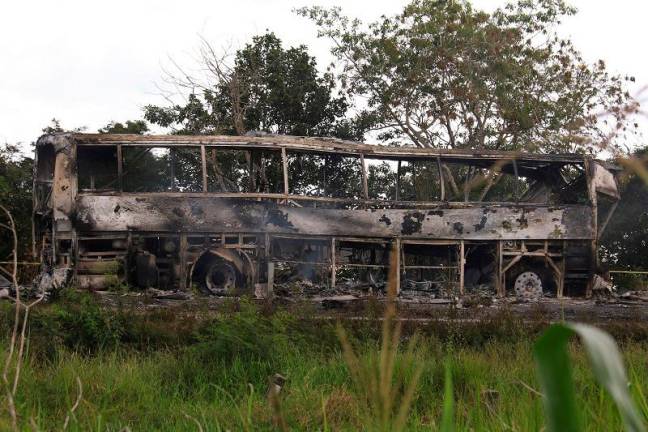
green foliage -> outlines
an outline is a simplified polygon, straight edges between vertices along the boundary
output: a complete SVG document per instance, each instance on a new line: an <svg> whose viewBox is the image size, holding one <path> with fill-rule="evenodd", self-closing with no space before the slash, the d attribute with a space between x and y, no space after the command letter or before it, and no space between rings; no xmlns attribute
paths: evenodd
<svg viewBox="0 0 648 432"><path fill-rule="evenodd" d="M68 430L196 430L196 419L205 430L275 430L274 411L266 396L269 375L279 372L288 379L278 398L282 417L289 430L372 430L366 420L366 412L333 325L313 317L309 308L290 313L231 301L213 316L194 310L159 310L101 309L92 295L69 294L59 302L35 308L30 327L29 357L21 380L18 403L25 428L32 417L41 430L59 430L78 393L76 377L82 382L82 399ZM359 372L369 377L378 370L381 359L394 359L392 390L403 391L417 369L421 371L406 419L405 430L541 430L545 427L541 399L532 353L536 331L523 322L513 326L488 323L453 322L451 317L432 325L413 323L403 328L402 339L407 341L414 331L420 335L408 347L380 352L381 324L351 320L345 328L360 366L372 366ZM601 394L582 350L573 350L570 363L584 430L622 430L623 424L612 399ZM645 400L641 391L648 383L648 372L644 366L647 349L645 327L641 342L624 342L624 358L631 370L631 388L637 400ZM5 304L0 314L2 329L10 327L10 305ZM619 335L627 335L628 326L619 326ZM0 429L6 426L0 413ZM488 337L500 327L501 334ZM76 344L74 339L83 340L85 345Z"/></svg>
<svg viewBox="0 0 648 432"><path fill-rule="evenodd" d="M159 106L149 105L144 108L145 119L156 125L172 128L176 133L195 134L242 134L248 131L262 131L281 134L354 138L362 138L362 127L344 118L350 104L343 94L336 94L334 77L328 73L322 75L318 73L315 59L309 55L305 45L285 49L280 39L271 32L262 35L253 37L252 41L237 51L231 65L215 57L211 48L207 44L207 57L202 58L206 68L213 71L217 70L214 82L199 87L202 91L189 94L185 105Z"/></svg>
<svg viewBox="0 0 648 432"><path fill-rule="evenodd" d="M645 205L648 201L648 184L637 174L631 170L627 170L622 178L621 187L621 198L614 214L607 227L601 240L602 254L607 262L615 268L622 268L632 270L639 270L648 269L648 254L644 253L648 245L648 209ZM643 166L648 167L648 161L644 159L648 154L648 148L636 152L637 161L641 161L644 157ZM629 286L632 280L627 281Z"/></svg>
<svg viewBox="0 0 648 432"><path fill-rule="evenodd" d="M619 133L609 144L618 145L629 130L626 115L636 110L624 87L624 81L633 79L609 75L602 61L592 65L587 65L570 41L558 35L557 28L562 18L576 13L561 0L517 1L491 13L474 9L469 1L413 0L399 15L380 19L366 26L343 15L339 8L304 7L296 12L313 21L319 29L319 35L333 41L332 52L341 63L340 78L352 95L366 97L369 106L365 115L381 133L382 139L411 143L421 147L462 148L485 148L537 152L592 151L593 143L610 142L608 123ZM601 121L597 112L610 112L610 119Z"/></svg>
<svg viewBox="0 0 648 432"><path fill-rule="evenodd" d="M338 327L338 333L342 344L344 357L364 419L363 423L368 430L385 431L399 431L404 430L417 389L422 372L422 354L418 344L419 340L416 335L410 339L406 351L401 353L400 346L401 327L386 316L383 321L381 342L379 349L359 356L352 346L346 333L342 327Z"/></svg>
<svg viewBox="0 0 648 432"><path fill-rule="evenodd" d="M104 309L93 295L66 289L54 303L37 308L30 313L30 347L32 355L40 359L52 360L60 346L86 355L90 355L119 348L135 349L145 351L150 348L159 349L166 346L183 345L195 340L195 333L198 325L195 319L169 320L174 315L169 310L139 315L134 310L126 308ZM7 335L13 321L10 305L6 305L0 314L1 335Z"/></svg>
<svg viewBox="0 0 648 432"><path fill-rule="evenodd" d="M52 118L49 125L45 126L41 131L45 134L59 133L70 132L84 132L87 127L83 126L71 128L72 129L63 127L61 120L56 118Z"/></svg>
<svg viewBox="0 0 648 432"><path fill-rule="evenodd" d="M576 392L572 376L568 347L569 338L575 334L579 337L587 352L594 376L600 385L605 388L614 401L620 413L626 432L645 432L643 421L628 391L628 381L622 359L615 342L608 334L592 326L581 324L561 324L551 326L536 343L534 350L540 381L543 391L549 431L563 431L570 432L583 430L576 401Z"/></svg>
<svg viewBox="0 0 648 432"><path fill-rule="evenodd" d="M31 249L31 228L30 224L32 208L32 177L33 159L24 155L16 145L5 144L0 146L0 204L4 206L10 210L17 225L19 256L24 257ZM11 233L4 229L0 229L0 261L8 260L12 251Z"/></svg>
<svg viewBox="0 0 648 432"><path fill-rule="evenodd" d="M99 129L98 132L104 134L143 134L149 131L146 121L142 120L136 120L134 121L128 120L124 123L116 122L112 121L102 128Z"/></svg>
<svg viewBox="0 0 648 432"><path fill-rule="evenodd" d="M285 351L291 346L291 340L288 334L291 323L291 317L283 313L279 313L268 316L262 315L258 309L247 301L243 300L238 311L231 313L226 313L205 326L198 335L198 342L196 349L204 355L206 360L217 358L223 361L231 361L237 358L247 360L270 359L277 359L277 353Z"/></svg>
<svg viewBox="0 0 648 432"><path fill-rule="evenodd" d="M69 298L65 299L65 306L57 309L55 319L58 325L58 332L64 345L83 352L92 352L102 349L113 348L119 343L124 331L124 324L119 315L100 308L96 301L88 295L67 294Z"/></svg>

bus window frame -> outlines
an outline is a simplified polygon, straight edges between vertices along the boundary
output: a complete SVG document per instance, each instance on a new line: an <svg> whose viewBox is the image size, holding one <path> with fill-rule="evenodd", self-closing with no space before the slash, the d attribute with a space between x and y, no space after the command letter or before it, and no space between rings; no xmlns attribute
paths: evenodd
<svg viewBox="0 0 648 432"><path fill-rule="evenodd" d="M441 164L449 162L470 166L489 164L494 167L500 160L513 166L515 176L519 179L517 158L504 156L500 159L483 158L465 158L452 155L394 155L374 154L365 152L339 151L328 149L294 148L290 146L252 143L247 144L226 143L220 144L189 143L185 144L117 142L113 144L104 144L100 146L113 145L117 147L117 171L118 187L113 190L77 190L80 195L149 195L153 194L172 196L200 196L263 199L272 199L286 204L290 202L298 206L299 201L317 201L333 203L353 203L370 206L381 205L407 207L434 207L440 205L464 205L469 206L498 205L525 205L518 193L513 201L497 202L448 200L447 184ZM202 175L202 191L186 192L175 191L151 192L124 192L123 187L124 172L123 159L123 147L134 147L161 148L190 147L199 149ZM276 151L281 153L283 192L279 193L249 192L208 192L208 179L206 153L210 148L236 150L249 150ZM290 180L288 170L288 151L309 154L341 154L345 157L353 157L359 160L361 171L361 193L364 199L348 198L336 198L324 196L309 196L290 193ZM409 161L424 160L436 165L436 170L439 174L440 199L436 201L407 201L399 199L399 185L397 184L396 200L369 198L367 182L368 174L368 159L373 160ZM76 145L91 148L98 145L85 143ZM397 182L400 183L401 169L397 169ZM584 163L568 162L572 165L584 166ZM533 205L552 205L547 203Z"/></svg>

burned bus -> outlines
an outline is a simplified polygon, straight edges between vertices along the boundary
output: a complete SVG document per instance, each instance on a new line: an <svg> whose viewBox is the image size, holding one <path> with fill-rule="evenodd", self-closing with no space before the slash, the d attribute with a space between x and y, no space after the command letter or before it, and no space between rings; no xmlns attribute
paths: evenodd
<svg viewBox="0 0 648 432"><path fill-rule="evenodd" d="M619 200L614 168L590 157L576 154L535 154L492 151L445 150L371 145L332 139L267 135L247 136L170 136L72 133L43 135L37 142L34 182L34 244L48 270L78 287L101 291L122 283L131 287L182 290L196 289L214 295L251 292L270 296L276 287L303 280L313 291L351 285L381 290L391 261L399 266L397 286L401 293L426 292L441 296L461 296L478 287L498 296L591 296L598 265L597 243Z"/></svg>

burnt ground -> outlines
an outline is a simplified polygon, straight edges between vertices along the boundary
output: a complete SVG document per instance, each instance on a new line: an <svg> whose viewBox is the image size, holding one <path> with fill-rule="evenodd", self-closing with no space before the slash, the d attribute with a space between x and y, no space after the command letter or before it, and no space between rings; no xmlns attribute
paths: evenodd
<svg viewBox="0 0 648 432"><path fill-rule="evenodd" d="M648 297L616 296L598 299L564 299L546 298L536 301L520 302L512 298L499 299L457 300L427 299L399 299L397 303L400 318L409 321L453 321L476 322L493 319L504 314L524 320L533 321L553 322L565 320L599 324L648 323ZM178 293L143 292L139 293L96 292L95 294L103 306L114 308L126 308L138 310L143 312L164 309L176 310L180 313L213 314L239 301L237 297L211 297ZM259 304L297 310L306 308L315 317L327 319L360 319L379 317L386 302L385 298L367 296L363 297L341 295L318 298L307 298L279 297L270 302L266 300L251 300Z"/></svg>

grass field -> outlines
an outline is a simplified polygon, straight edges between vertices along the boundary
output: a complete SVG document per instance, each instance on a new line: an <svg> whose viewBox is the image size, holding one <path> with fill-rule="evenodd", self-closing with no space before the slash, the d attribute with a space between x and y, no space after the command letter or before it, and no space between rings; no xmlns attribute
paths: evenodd
<svg viewBox="0 0 648 432"><path fill-rule="evenodd" d="M225 305L219 315L199 319L197 313L112 311L101 310L89 296L76 296L37 309L31 319L28 360L20 382L17 404L23 429L60 430L77 398L80 403L69 419L68 430L96 431L183 430L392 430L386 424L370 402L373 389L354 381L334 323L313 319L307 305L298 312L271 310L246 303ZM505 314L481 324L430 323L404 326L391 381L394 387L391 419L395 418L410 383L419 372L404 430L439 430L443 409L445 364L449 365L455 402L453 419L456 430L490 431L495 430L519 431L542 430L545 421L532 353L533 342L544 325L522 323ZM612 401L595 383L581 348L576 342L571 346L579 403L586 431L621 431L620 418ZM648 409L642 397L648 385L648 342L641 331L620 341L632 384L631 389L645 417ZM380 322L364 321L345 325L346 333L361 366L371 369L380 362ZM277 399L268 397L269 378L277 372L288 379ZM2 328L8 329L10 321L9 307L2 310ZM3 413L0 429L9 429L8 417Z"/></svg>

